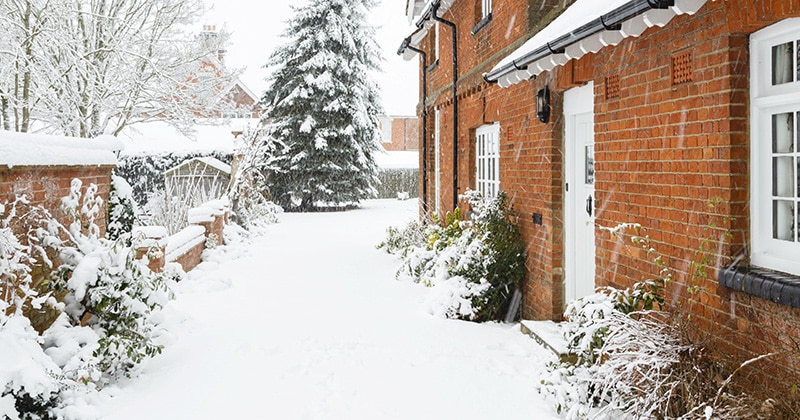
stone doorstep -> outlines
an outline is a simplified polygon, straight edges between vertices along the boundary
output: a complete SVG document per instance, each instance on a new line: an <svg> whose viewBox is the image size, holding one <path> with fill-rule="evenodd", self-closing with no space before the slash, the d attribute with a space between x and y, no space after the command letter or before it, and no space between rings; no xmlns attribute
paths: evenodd
<svg viewBox="0 0 800 420"><path fill-rule="evenodd" d="M536 342L557 355L562 362L574 362L577 360L576 355L569 352L566 340L564 338L562 328L562 324L547 320L543 321L523 320L520 323L521 332L533 338Z"/></svg>

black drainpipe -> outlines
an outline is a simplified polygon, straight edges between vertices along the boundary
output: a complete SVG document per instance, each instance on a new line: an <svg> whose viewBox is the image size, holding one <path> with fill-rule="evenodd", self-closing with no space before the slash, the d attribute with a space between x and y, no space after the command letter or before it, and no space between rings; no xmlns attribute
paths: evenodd
<svg viewBox="0 0 800 420"><path fill-rule="evenodd" d="M411 37L407 37L403 44L405 47L421 56L422 66L422 148L422 200L424 213L427 214L428 210L427 183L427 108L426 104L427 100L427 61L425 52L411 45L410 46Z"/></svg>
<svg viewBox="0 0 800 420"><path fill-rule="evenodd" d="M433 6L432 13L432 17L434 21L444 24L450 27L452 31L452 46L453 78L452 86L453 94L453 183L453 209L455 210L458 206L458 107L457 84L458 79L457 48L457 32L455 23L443 19L437 15L438 10L441 2L437 1Z"/></svg>

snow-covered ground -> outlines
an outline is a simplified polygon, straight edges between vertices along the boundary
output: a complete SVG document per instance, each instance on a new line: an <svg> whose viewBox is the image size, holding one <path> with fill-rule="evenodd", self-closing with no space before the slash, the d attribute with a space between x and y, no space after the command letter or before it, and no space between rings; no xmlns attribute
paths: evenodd
<svg viewBox="0 0 800 420"><path fill-rule="evenodd" d="M550 355L519 331L519 325L479 324L437 318L428 314L422 303L427 290L419 285L395 281L396 259L374 248L384 237L386 226L403 224L417 214L416 201L379 200L366 202L362 209L341 213L285 214L247 247L230 246L213 254L181 283L177 298L165 310L170 328L164 353L146 362L142 375L117 388L104 390L99 409L103 419L487 419L558 419L551 406L543 402L534 387Z"/></svg>

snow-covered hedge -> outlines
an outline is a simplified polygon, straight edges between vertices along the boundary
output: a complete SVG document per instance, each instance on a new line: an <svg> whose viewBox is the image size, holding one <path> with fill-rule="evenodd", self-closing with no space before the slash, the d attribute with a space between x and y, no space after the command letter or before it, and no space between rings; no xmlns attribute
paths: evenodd
<svg viewBox="0 0 800 420"><path fill-rule="evenodd" d="M429 311L439 316L477 321L498 320L504 319L511 303L512 297L524 276L524 248L517 226L512 220L513 211L508 205L506 195L502 193L495 199L484 199L477 192L471 191L464 195L472 210L471 220L462 222L459 208L447 215L443 225L436 223L424 225L414 221L403 229L389 228L387 240L378 246L403 259L397 278L409 278L432 288L426 301Z"/></svg>
<svg viewBox="0 0 800 420"><path fill-rule="evenodd" d="M377 193L377 198L397 198L398 194L409 197L419 197L419 170L416 168L383 168L378 171L378 179L381 183L376 187Z"/></svg>

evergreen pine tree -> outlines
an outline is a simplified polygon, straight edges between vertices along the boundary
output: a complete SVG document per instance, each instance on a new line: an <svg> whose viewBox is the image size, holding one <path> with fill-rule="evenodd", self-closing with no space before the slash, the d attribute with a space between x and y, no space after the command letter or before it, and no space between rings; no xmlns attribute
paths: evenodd
<svg viewBox="0 0 800 420"><path fill-rule="evenodd" d="M380 134L378 117L382 112L376 84L368 73L379 69L381 58L375 39L375 29L366 23L366 11L374 5L374 0L311 0L307 6L296 8L283 37L290 41L272 54L268 66L276 67L268 88L261 101L267 110L266 118L270 124L270 137L282 146L269 158L272 164L267 175L267 185L273 200L289 211L317 210L327 206L343 207L355 205L361 200L374 196L377 179L377 166L374 160Z"/></svg>

